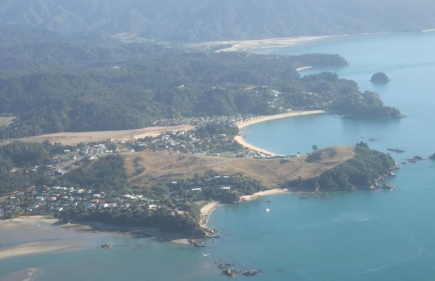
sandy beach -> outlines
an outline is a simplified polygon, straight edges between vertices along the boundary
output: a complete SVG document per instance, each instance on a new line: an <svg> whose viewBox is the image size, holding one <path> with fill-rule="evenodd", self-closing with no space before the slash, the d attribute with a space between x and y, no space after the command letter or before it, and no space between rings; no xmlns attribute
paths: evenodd
<svg viewBox="0 0 435 281"><path fill-rule="evenodd" d="M41 135L16 139L25 142L41 142L48 140L51 142L59 142L65 145L75 145L73 144L103 141L110 139L119 141L126 140L132 140L149 136L151 137L155 137L167 131L175 131L190 130L195 128L195 126L189 125L180 125L176 126L160 126L129 130L109 131L78 132L66 132Z"/></svg>
<svg viewBox="0 0 435 281"><path fill-rule="evenodd" d="M216 209L222 205L217 202L213 202L210 202L203 206L200 211L201 213L200 226L204 228L208 228L208 226L207 226L209 218L212 212Z"/></svg>
<svg viewBox="0 0 435 281"><path fill-rule="evenodd" d="M322 114L327 112L323 110L313 110L311 111L293 111L286 113L260 117L249 120L242 122L236 124L241 132L242 127L243 128L254 124L268 121L278 119L299 116L317 114ZM237 135L239 136L235 136L234 140L241 144L242 146L247 148L253 150L266 154L273 155L271 156L277 155L272 152L255 146L245 141L242 134Z"/></svg>
<svg viewBox="0 0 435 281"><path fill-rule="evenodd" d="M239 136L235 136L234 139L236 141L240 144L245 148L259 152L265 154L273 156L277 155L276 154L276 153L260 148L249 143L244 140L242 135L237 135Z"/></svg>
<svg viewBox="0 0 435 281"><path fill-rule="evenodd" d="M276 188L278 189L272 189L264 191L262 191L249 195L241 196L241 201L249 201L260 198L261 197L270 195L286 193L290 193L290 191L286 189L282 189Z"/></svg>
<svg viewBox="0 0 435 281"><path fill-rule="evenodd" d="M304 66L306 67L301 67L296 69L297 72L305 70L310 69L313 67L311 66Z"/></svg>
<svg viewBox="0 0 435 281"><path fill-rule="evenodd" d="M212 46L227 45L231 45L231 47L223 49L216 51L218 52L225 51L223 52L240 51L249 51L261 49L282 47L286 47L293 46L298 44L320 40L345 35L334 35L330 36L311 36L295 37L275 38L252 40L228 41L219 41L205 42L197 44L192 44L193 46L198 45Z"/></svg>
<svg viewBox="0 0 435 281"><path fill-rule="evenodd" d="M212 201L203 206L200 211L201 211L201 215L200 226L204 228L208 228L208 221L212 212L218 208L223 205L217 202L213 201ZM291 192L289 190L285 189L275 188L277 189L272 189L255 193L251 195L245 195L240 197L241 202L251 201L252 200L265 196L277 194L287 193Z"/></svg>

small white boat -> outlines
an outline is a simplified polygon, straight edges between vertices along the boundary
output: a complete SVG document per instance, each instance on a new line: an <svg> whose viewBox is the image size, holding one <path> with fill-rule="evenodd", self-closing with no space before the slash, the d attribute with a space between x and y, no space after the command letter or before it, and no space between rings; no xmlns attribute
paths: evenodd
<svg viewBox="0 0 435 281"><path fill-rule="evenodd" d="M265 212L269 212L270 210L271 209L267 208L266 207Z"/></svg>

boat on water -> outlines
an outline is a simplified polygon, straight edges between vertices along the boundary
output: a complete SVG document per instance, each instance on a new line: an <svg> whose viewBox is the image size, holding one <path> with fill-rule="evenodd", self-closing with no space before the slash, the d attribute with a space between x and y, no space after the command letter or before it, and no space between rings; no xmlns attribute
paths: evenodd
<svg viewBox="0 0 435 281"><path fill-rule="evenodd" d="M267 208L266 207L265 212L269 212L270 210L271 209Z"/></svg>

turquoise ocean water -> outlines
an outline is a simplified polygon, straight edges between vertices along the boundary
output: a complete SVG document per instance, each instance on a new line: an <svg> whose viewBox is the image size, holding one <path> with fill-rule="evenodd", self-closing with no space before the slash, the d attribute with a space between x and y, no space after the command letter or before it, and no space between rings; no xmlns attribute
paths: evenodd
<svg viewBox="0 0 435 281"><path fill-rule="evenodd" d="M221 238L205 241L209 248L197 249L144 239L131 239L122 235L113 235L102 242L115 245L110 251L90 249L71 252L46 254L0 261L0 275L31 267L39 267L44 272L36 280L66 280L223 280L227 277L220 276L215 262L235 262L239 267L248 269L259 268L263 272L251 280L435 280L435 161L423 160L418 163L404 166L397 173L397 177L387 180L398 189L392 192L388 191L330 193L330 200L315 199L301 200L299 194L275 195L245 204L219 207L211 216L210 226L219 229ZM269 50L266 52L278 54L327 53L340 54L349 61L350 66L342 69L330 69L341 77L355 80L362 90L373 90L379 93L385 104L399 108L408 117L398 120L353 120L327 115L308 116L276 120L247 127L243 130L246 140L257 146L282 154L310 152L313 143L321 147L335 145L352 145L376 136L380 141L368 143L373 148L385 152L390 147L405 149L405 154L392 154L397 161L417 155L428 156L435 153L435 33L400 33L339 37L292 47ZM384 71L392 80L387 86L373 86L368 80L376 71ZM88 243L101 244L98 238L92 238ZM315 73L320 70L308 70L300 75Z"/></svg>

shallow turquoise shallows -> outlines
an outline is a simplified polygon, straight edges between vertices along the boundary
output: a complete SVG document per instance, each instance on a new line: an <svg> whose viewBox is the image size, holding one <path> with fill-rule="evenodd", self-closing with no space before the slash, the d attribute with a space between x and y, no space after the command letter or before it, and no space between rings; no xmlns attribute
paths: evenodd
<svg viewBox="0 0 435 281"><path fill-rule="evenodd" d="M118 234L103 242L115 245L110 251L91 249L72 252L38 255L0 261L0 275L31 267L41 268L43 272L37 280L49 281L54 280L227 280L219 272L215 262L234 262L241 268L262 270L261 274L251 280L337 280L341 281L368 280L435 280L435 161L423 160L416 164L403 165L396 178L387 180L398 189L394 191L367 191L330 193L330 200L317 199L308 195L309 200L300 200L301 194L274 195L245 204L219 207L211 216L210 225L220 231L220 238L205 241L209 248L198 249L156 242L148 239L132 239ZM267 50L266 52L278 54L327 53L340 54L349 61L350 66L342 69L329 69L341 77L355 80L362 90L373 90L379 93L385 104L399 108L408 117L398 120L353 120L326 114L282 119L253 125L242 129L247 141L255 145L280 154L301 153L309 152L314 144L320 147L335 145L353 145L360 141L368 142L372 148L385 152L390 148L404 149L404 153L391 155L399 162L416 155L427 157L435 152L435 33L398 33L339 37L287 48ZM368 81L373 73L384 71L393 80L385 86L374 86ZM316 69L302 72L301 76L320 72ZM100 244L97 234L91 243ZM380 141L368 141L371 136ZM135 246L141 246L138 250L131 250ZM236 277L243 280L250 277Z"/></svg>

